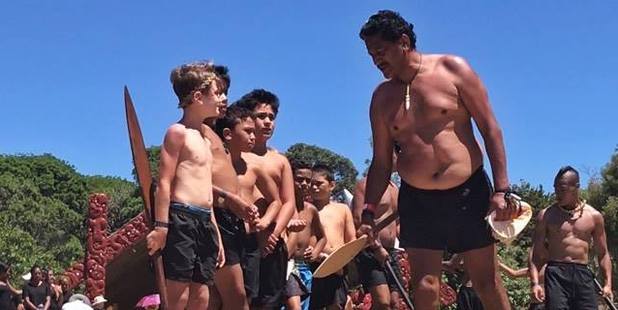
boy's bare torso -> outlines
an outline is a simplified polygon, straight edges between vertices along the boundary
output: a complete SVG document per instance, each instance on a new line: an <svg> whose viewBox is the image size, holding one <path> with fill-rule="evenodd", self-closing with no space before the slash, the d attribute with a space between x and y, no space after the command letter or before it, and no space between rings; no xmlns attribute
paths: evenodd
<svg viewBox="0 0 618 310"><path fill-rule="evenodd" d="M293 233L296 235L296 241L294 249L294 253L293 257L297 259L303 259L305 250L310 246L314 246L316 241L314 237L315 237L317 233L315 225L317 221L315 220L318 215L317 209L311 204L307 202L303 202L304 205L302 210L298 214L298 219L305 221L306 225L301 231Z"/></svg>
<svg viewBox="0 0 618 310"><path fill-rule="evenodd" d="M216 133L208 126L204 126L203 134L207 139L211 141L210 148L213 157L212 176L212 180L213 184L230 193L237 194L239 193L239 187L236 173L231 161L231 156ZM216 207L229 208L229 206L223 205Z"/></svg>
<svg viewBox="0 0 618 310"><path fill-rule="evenodd" d="M208 208L212 207L213 202L212 185L212 167L213 157L210 149L211 141L202 136L200 131L187 128L180 124L176 124L172 126L182 126L185 131L183 146L180 151L177 163L175 176L172 185L171 197L172 201L180 202L202 207ZM212 189L206 192L205 189Z"/></svg>
<svg viewBox="0 0 618 310"><path fill-rule="evenodd" d="M323 252L329 254L340 246L352 240L346 236L346 229L351 225L352 232L354 231L351 213L347 205L335 202L331 202L324 206L319 212L320 220L324 228L325 235L327 240L326 246L324 248Z"/></svg>
<svg viewBox="0 0 618 310"><path fill-rule="evenodd" d="M454 82L455 77L442 59L453 56L435 55L423 55L422 70L416 77L410 88L411 100L410 110L406 112L404 102L406 86L398 81L386 81L378 87L374 96L379 99L376 103L384 121L388 126L389 135L401 148L398 159L397 170L404 181L413 186L425 189L448 189L463 183L482 163L482 153L473 133L470 113L461 100Z"/></svg>

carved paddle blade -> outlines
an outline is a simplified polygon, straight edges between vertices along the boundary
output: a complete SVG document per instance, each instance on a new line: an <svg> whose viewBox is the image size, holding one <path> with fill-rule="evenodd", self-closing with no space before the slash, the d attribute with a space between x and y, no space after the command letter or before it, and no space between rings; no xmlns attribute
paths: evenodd
<svg viewBox="0 0 618 310"><path fill-rule="evenodd" d="M127 87L125 85L124 90L124 99L128 130L134 165L141 193L142 199L144 203L146 224L152 229L152 210L154 209L153 200L151 200L152 180L149 162L141 131L135 110ZM168 309L168 301L162 257L156 254L153 258L156 284L160 295L161 304L160 309L164 310Z"/></svg>
<svg viewBox="0 0 618 310"><path fill-rule="evenodd" d="M130 142L135 169L141 193L145 208L147 223L152 229L151 218L153 205L150 199L150 189L152 185L152 180L149 162L141 131L135 110L127 87L125 85L124 90L124 94L125 108Z"/></svg>

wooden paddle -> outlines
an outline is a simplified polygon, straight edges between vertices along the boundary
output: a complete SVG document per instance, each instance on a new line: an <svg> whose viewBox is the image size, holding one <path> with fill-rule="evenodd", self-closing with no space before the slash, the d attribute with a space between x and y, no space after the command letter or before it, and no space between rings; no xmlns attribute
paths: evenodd
<svg viewBox="0 0 618 310"><path fill-rule="evenodd" d="M323 261L313 273L313 277L318 278L324 278L338 271L350 262L362 249L366 247L368 236L364 235L357 239L349 242L337 248ZM373 232L377 233L390 224L398 218L398 212L392 212L375 225Z"/></svg>
<svg viewBox="0 0 618 310"><path fill-rule="evenodd" d="M153 190L152 175L150 169L150 165L144 143L141 131L136 113L127 87L125 85L124 90L124 96L126 116L132 155L142 199L144 203L145 221L149 228L153 229L152 217L154 213L154 199L151 199L151 194ZM163 262L159 251L152 258L154 265L155 276L157 288L159 292L161 302L160 309L165 310L168 308L168 299L165 281Z"/></svg>

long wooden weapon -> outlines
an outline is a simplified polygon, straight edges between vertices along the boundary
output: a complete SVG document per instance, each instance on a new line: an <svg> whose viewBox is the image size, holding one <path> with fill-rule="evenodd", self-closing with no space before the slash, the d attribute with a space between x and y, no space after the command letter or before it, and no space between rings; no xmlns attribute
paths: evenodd
<svg viewBox="0 0 618 310"><path fill-rule="evenodd" d="M124 90L124 96L126 116L130 142L133 160L142 199L144 203L145 221L149 228L153 229L153 223L152 218L154 207L154 200L151 196L153 189L152 175L150 169L150 165L147 154L138 120L128 89L125 85ZM154 265L155 277L157 288L159 292L161 302L160 309L167 310L168 306L168 302L162 256L158 252L152 258Z"/></svg>

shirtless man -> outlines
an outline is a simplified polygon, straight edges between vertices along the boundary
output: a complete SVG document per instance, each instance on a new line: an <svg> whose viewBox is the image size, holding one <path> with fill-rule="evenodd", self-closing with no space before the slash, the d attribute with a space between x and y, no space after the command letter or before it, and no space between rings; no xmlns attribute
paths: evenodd
<svg viewBox="0 0 618 310"><path fill-rule="evenodd" d="M275 119L277 115L279 106L279 100L274 94L262 89L257 89L243 96L237 103L240 106L252 110L255 116L256 134L256 142L252 152L256 156L246 157L246 161L255 161L257 165L262 165L270 178L274 180L278 187L282 206L271 226L266 231L270 232L267 240L266 247L261 252L262 258L259 263L259 283L247 283L248 278L257 278L246 273L255 273L255 268L244 268L245 274L245 286L249 298L252 298L252 307L278 307L282 302L286 279L286 271L288 254L285 243L281 237L295 211L294 189L292 172L287 158L278 152L267 147L267 142L272 136L275 126Z"/></svg>
<svg viewBox="0 0 618 310"><path fill-rule="evenodd" d="M315 164L312 169L312 196L313 202L319 211L319 217L324 229L327 241L325 246L322 252L327 255L332 253L335 249L344 244L356 239L353 218L351 211L346 204L338 203L331 200L331 196L332 192L335 187L334 175L331 169L325 165ZM313 280L310 304L310 309L342 309L346 302L347 292L344 283L344 277L342 271L323 278L317 278Z"/></svg>
<svg viewBox="0 0 618 310"><path fill-rule="evenodd" d="M545 301L546 308L551 310L556 309L597 309L597 291L593 281L595 276L587 267L589 260L590 245L592 241L597 253L598 263L605 281L602 293L605 297L613 298L610 255L607 249L604 221L602 214L582 200L579 194L579 174L574 168L567 166L560 169L554 180L556 203L538 213L533 242L533 252L529 265L532 291L536 299ZM538 270L546 263L544 288L540 286Z"/></svg>
<svg viewBox="0 0 618 310"><path fill-rule="evenodd" d="M258 215L257 207L242 200L239 195L239 188L238 179L232 161L230 153L214 130L217 119L222 118L227 110L227 99L221 101L219 107L219 115L206 119L204 123L209 126L203 128L203 134L211 143L210 148L213 155L213 166L212 173L213 183L219 190L215 191L214 209L225 250L225 265L215 272L215 285L211 287L211 295L209 309L248 309L247 297L245 290L242 270L240 264L243 251L245 236L245 228L243 220L249 223L254 223ZM224 92L227 96L231 81L227 67L223 66L215 66L215 71L223 83Z"/></svg>
<svg viewBox="0 0 618 310"><path fill-rule="evenodd" d="M209 294L208 285L212 284L215 268L224 264L224 256L221 238L212 209L213 204L212 185L212 154L210 150L210 141L202 135L204 118L218 115L218 106L226 97L219 85L212 63L194 63L180 66L172 71L170 78L179 101L179 107L183 109L183 115L179 122L170 126L167 131L161 149L158 185L155 202L155 217L154 230L147 235L147 245L150 256L162 249L170 309L205 309L208 304Z"/></svg>
<svg viewBox="0 0 618 310"><path fill-rule="evenodd" d="M363 231L368 231L370 236L377 205L387 187L392 169L392 152L396 144L400 149L396 168L402 180L399 196L400 243L408 252L410 263L414 268L413 278L414 300L417 309L435 309L439 304L439 292L442 254L445 249L463 254L466 267L486 309L510 309L504 287L497 273L494 239L484 218L489 211L496 210L499 221L517 216L516 206L507 204L504 197L509 187L502 134L490 106L484 86L469 64L462 58L450 55L422 54L416 50L416 40L412 25L394 11L380 11L368 20L359 32L374 63L387 79L378 86L373 94L370 110L373 139L373 155L368 174L365 198L366 208ZM494 191L482 166L482 151L473 134L472 120L474 120L484 140L493 173Z"/></svg>
<svg viewBox="0 0 618 310"><path fill-rule="evenodd" d="M355 259L360 279L364 287L371 293L373 309L393 309L398 307L400 298L398 289L395 280L386 270L383 264L383 259L388 259L394 267L398 266L397 261L397 249L395 249L395 242L397 237L398 223L393 222L380 231L377 237L375 245L362 251ZM376 218L380 218L385 214L397 211L397 206L398 188L391 180L376 209ZM364 201L366 182L366 177L356 183L352 205L355 226L359 227L361 223L361 214L364 208ZM397 275L399 282L403 283L400 275ZM400 268L392 268L397 272Z"/></svg>
<svg viewBox="0 0 618 310"><path fill-rule="evenodd" d="M312 174L311 166L307 162L293 161L291 162L294 178L296 207L298 214L298 218L307 224L301 231L291 233L287 241L288 251L294 262L294 268L286 284L285 299L286 309L291 310L309 310L310 297L312 284L312 273L309 264L321 260L320 256L327 241L325 235L324 229L321 223L318 211L316 207L307 201L311 194L310 189Z"/></svg>

